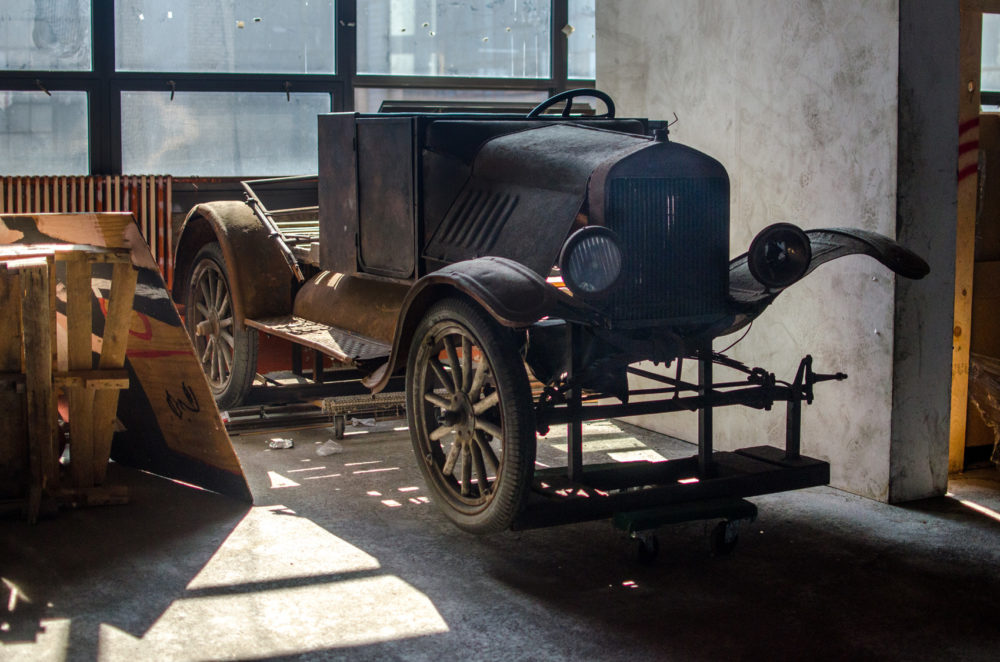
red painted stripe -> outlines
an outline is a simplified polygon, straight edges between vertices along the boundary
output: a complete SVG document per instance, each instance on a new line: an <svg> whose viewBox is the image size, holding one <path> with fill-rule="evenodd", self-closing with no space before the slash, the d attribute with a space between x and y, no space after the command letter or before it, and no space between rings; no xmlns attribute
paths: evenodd
<svg viewBox="0 0 1000 662"><path fill-rule="evenodd" d="M966 121L960 124L959 129L960 134L964 133L970 130L979 126L980 122L979 118L977 117Z"/></svg>
<svg viewBox="0 0 1000 662"><path fill-rule="evenodd" d="M970 141L959 145L958 155L962 155L969 152L978 150L979 146L979 141L977 140L975 141Z"/></svg>
<svg viewBox="0 0 1000 662"><path fill-rule="evenodd" d="M958 181L961 182L962 181L971 175L976 174L978 170L978 164L973 164L959 170L958 175Z"/></svg>

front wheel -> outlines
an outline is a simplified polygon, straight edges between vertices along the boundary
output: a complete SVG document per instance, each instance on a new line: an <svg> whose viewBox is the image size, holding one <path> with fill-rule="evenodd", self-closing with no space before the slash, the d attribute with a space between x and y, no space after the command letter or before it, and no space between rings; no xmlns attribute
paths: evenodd
<svg viewBox="0 0 1000 662"><path fill-rule="evenodd" d="M185 314L185 323L199 361L205 373L219 408L224 410L239 405L251 387L255 375L258 346L257 330L245 327L236 317L233 307L232 290L224 258L218 243L213 242L202 247L195 256L187 291Z"/></svg>
<svg viewBox="0 0 1000 662"><path fill-rule="evenodd" d="M472 533L493 533L509 528L520 509L534 472L535 440L531 394L525 369L514 337L473 304L458 298L444 300L433 306L418 325L410 348L406 377L407 414L413 446L419 466L439 508L459 527Z"/></svg>

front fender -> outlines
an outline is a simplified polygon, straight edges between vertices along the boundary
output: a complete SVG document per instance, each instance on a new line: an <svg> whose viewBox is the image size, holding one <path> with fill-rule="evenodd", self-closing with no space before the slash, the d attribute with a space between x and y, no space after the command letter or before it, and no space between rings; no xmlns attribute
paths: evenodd
<svg viewBox="0 0 1000 662"><path fill-rule="evenodd" d="M925 260L910 250L884 235L855 228L824 228L804 231L810 242L812 258L800 280L825 263L841 257L860 254L874 258L900 276L912 279L921 279L929 273L929 267ZM747 253L730 261L729 296L736 316L728 327L714 334L720 336L735 332L750 323L768 307L786 287L770 288L757 281L750 272Z"/></svg>
<svg viewBox="0 0 1000 662"><path fill-rule="evenodd" d="M598 312L548 283L534 271L513 260L496 257L482 257L453 264L425 276L416 282L405 297L399 315L389 361L365 380L365 385L377 392L383 389L392 375L405 366L412 337L417 325L428 309L436 302L450 295L459 294L470 298L483 308L501 325L516 328L524 328L545 317L555 317L599 325L603 322Z"/></svg>
<svg viewBox="0 0 1000 662"><path fill-rule="evenodd" d="M175 272L179 277L174 280L173 293L175 301L183 301L195 254L203 245L212 241L218 241L224 257L232 291L234 312L238 320L284 315L290 313L292 308L291 274L277 246L266 228L247 204L237 201L216 201L197 205L190 211L185 219L175 253Z"/></svg>

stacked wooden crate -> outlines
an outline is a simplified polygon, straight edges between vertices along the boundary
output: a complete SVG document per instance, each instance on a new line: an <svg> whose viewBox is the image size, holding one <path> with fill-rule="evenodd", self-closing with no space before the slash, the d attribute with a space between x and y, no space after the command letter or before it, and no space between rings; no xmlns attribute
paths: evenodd
<svg viewBox="0 0 1000 662"><path fill-rule="evenodd" d="M0 381L0 499L5 506L23 509L30 522L36 520L44 502L77 505L124 502L128 493L117 487L104 485L119 391L129 385L124 363L137 275L126 250L67 244L0 246ZM102 337L93 336L92 268L95 263L111 263L113 272ZM65 263L65 312L65 335L57 333L56 263ZM69 468L60 465L64 437L58 424L57 403L61 393L68 405ZM95 369L93 352L100 355Z"/></svg>

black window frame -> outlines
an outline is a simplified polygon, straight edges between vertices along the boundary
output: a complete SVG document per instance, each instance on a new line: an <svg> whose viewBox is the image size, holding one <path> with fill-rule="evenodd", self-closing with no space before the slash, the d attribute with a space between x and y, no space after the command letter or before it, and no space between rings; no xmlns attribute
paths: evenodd
<svg viewBox="0 0 1000 662"><path fill-rule="evenodd" d="M568 0L551 0L550 24L550 78L431 77L396 75L360 75L356 73L357 17L357 0L336 0L335 74L281 74L154 72L120 72L115 70L115 0L91 0L92 71L0 70L0 90L25 91L81 91L87 93L89 130L89 174L123 174L122 167L121 94L126 91L233 92L327 93L331 95L331 110L335 111L354 111L354 93L357 88L463 89L543 92L549 96L573 87L593 87L594 79L569 79L568 74L568 37L562 30L568 23Z"/></svg>

